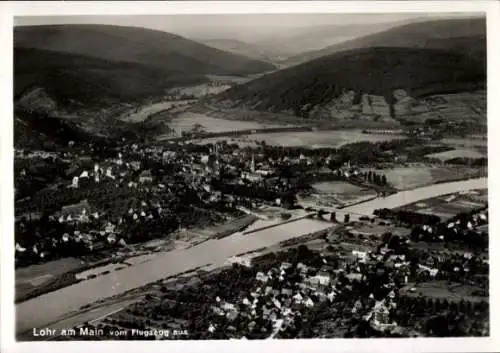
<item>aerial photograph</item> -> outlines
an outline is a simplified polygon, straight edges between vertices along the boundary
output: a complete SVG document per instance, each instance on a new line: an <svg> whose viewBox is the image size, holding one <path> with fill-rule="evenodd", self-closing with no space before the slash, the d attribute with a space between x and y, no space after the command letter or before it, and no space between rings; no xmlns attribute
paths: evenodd
<svg viewBox="0 0 500 353"><path fill-rule="evenodd" d="M17 341L193 340L347 338L490 337L488 194L486 13L352 13L18 16L13 19L14 158L15 336Z"/></svg>

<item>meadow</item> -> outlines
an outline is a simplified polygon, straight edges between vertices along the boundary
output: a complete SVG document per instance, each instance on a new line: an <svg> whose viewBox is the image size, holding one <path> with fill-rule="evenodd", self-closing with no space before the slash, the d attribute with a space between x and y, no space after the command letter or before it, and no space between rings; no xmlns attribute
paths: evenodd
<svg viewBox="0 0 500 353"><path fill-rule="evenodd" d="M466 213L486 206L486 202L473 198L477 192L473 190L465 193L457 193L438 197L407 205L401 208L402 210L415 212L423 214L435 215L439 216L442 220L447 220L460 213Z"/></svg>
<svg viewBox="0 0 500 353"><path fill-rule="evenodd" d="M469 168L461 166L438 166L416 165L417 166L397 167L389 169L384 169L383 174L386 175L389 184L400 190L408 190L436 183L464 179L471 177L475 177L482 173L478 168ZM365 169L370 170L377 172L375 169Z"/></svg>
<svg viewBox="0 0 500 353"><path fill-rule="evenodd" d="M306 198L301 201L304 205L310 204L314 204L318 206L333 207L341 207L350 205L376 197L376 192L370 189L358 187L358 186L342 181L333 181L331 182L322 182L313 184L312 186L314 190L311 196Z"/></svg>
<svg viewBox="0 0 500 353"><path fill-rule="evenodd" d="M210 117L204 114L191 112L185 112L180 114L168 122L169 127L174 129L176 134L180 136L181 131L186 132L190 131L197 126L200 126L203 131L208 132L221 132L254 129L258 129L283 126L279 125L248 121L229 120ZM227 138L222 138L222 140L227 140ZM205 139L209 141L214 139Z"/></svg>
<svg viewBox="0 0 500 353"><path fill-rule="evenodd" d="M255 146L259 142L263 141L268 145L289 147L329 148L328 147L338 148L346 144L364 141L374 142L387 141L398 139L403 139L406 137L402 135L368 134L365 134L360 130L335 130L331 131L314 131L275 133L260 133L241 136L229 139L228 142L235 143L241 146ZM227 138L211 138L198 141L203 144L210 143L214 143L221 140L227 140Z"/></svg>
<svg viewBox="0 0 500 353"><path fill-rule="evenodd" d="M487 157L487 155L472 149L456 149L454 150L448 151L426 155L427 158L434 159L438 159L444 162L451 159L459 158L478 159Z"/></svg>
<svg viewBox="0 0 500 353"><path fill-rule="evenodd" d="M143 121L151 115L158 113L165 110L168 110L174 107L181 106L186 106L194 102L194 100L179 100L163 101L149 105L144 105L146 106L136 108L121 117L122 120L129 122L138 122Z"/></svg>

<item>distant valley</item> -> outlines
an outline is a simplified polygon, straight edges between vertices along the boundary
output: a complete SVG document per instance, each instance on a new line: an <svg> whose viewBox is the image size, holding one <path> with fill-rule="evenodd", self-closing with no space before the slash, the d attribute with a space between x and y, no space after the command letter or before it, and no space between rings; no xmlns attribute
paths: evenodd
<svg viewBox="0 0 500 353"><path fill-rule="evenodd" d="M377 47L431 48L432 49L446 49L462 53L479 60L485 60L486 46L486 21L482 18L450 19L426 21L421 21L405 24L381 31L368 35L362 36L336 44L325 47L319 50L308 51L289 58L286 61L287 65L297 64L328 55L343 51L362 48Z"/></svg>
<svg viewBox="0 0 500 353"><path fill-rule="evenodd" d="M55 25L51 26L36 26L16 27L14 35L14 91L16 107L26 113L18 116L18 121L25 119L27 114L61 118L72 118L72 122L65 121L61 124L79 124L75 119L84 121L87 129L95 132L108 133L116 118L128 113L139 105L149 104L165 98L173 88L195 86L213 81L208 75L233 75L243 77L276 69L272 64L212 48L169 33L139 28L99 25ZM17 130L24 131L27 125L36 129L36 120Z"/></svg>
<svg viewBox="0 0 500 353"><path fill-rule="evenodd" d="M57 123L92 135L119 136L126 130L137 130L137 123L149 126L148 132L161 134L168 121L180 112L187 110L200 111L226 119L265 120L284 124L322 122L363 126L367 122L384 125L419 124L431 119L467 121L485 125L486 40L484 19L445 19L396 24L376 24L368 26L326 26L309 29L298 29L266 41L261 39L252 43L234 39L206 39L193 41L173 34L139 28L96 25L30 26L15 28L15 70L14 85L17 111L24 112L16 118L18 123L30 115L65 119ZM37 130L37 118L31 118L16 130L29 135L29 128ZM158 113L167 120L155 119L153 126L148 118ZM339 43L314 50L333 41Z"/></svg>
<svg viewBox="0 0 500 353"><path fill-rule="evenodd" d="M140 101L146 98L161 97L166 90L178 86L192 85L208 81L206 75L212 74L227 75L245 75L263 72L274 69L273 65L211 48L168 33L137 28L110 26L67 25L63 26L44 26L18 27L15 31L15 94L18 99L27 94L34 88L42 88L60 107L107 105L112 102L123 101L127 102Z"/></svg>
<svg viewBox="0 0 500 353"><path fill-rule="evenodd" d="M244 40L229 38L193 38L193 40L218 49L270 62L276 65L280 68L288 66L294 63L296 56L316 51L335 44L340 43L394 27L399 23L381 23L379 24L369 24L361 26L357 25L343 25L333 24L329 25L301 27L279 32L265 37L259 36L255 38L248 38Z"/></svg>

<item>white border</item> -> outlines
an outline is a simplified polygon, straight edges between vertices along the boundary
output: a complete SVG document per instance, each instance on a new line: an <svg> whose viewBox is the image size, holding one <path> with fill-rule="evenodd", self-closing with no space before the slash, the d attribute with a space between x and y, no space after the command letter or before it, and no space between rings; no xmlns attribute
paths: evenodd
<svg viewBox="0 0 500 353"><path fill-rule="evenodd" d="M357 339L254 341L225 341L171 342L160 343L150 342L65 342L14 343L14 290L13 251L14 247L13 232L13 200L12 79L12 36L13 16L74 15L202 14L245 13L354 13L427 12L486 12L488 31L488 128L489 151L495 151L495 136L500 136L500 111L499 107L500 85L499 24L500 7L497 1L475 1L374 1L328 2L304 1L300 2L280 1L213 2L209 1L140 2L4 2L0 3L0 61L1 100L0 105L1 142L0 212L3 240L0 246L1 254L0 278L1 284L0 335L2 352L48 352L61 351L84 352L97 349L124 352L134 352L144 349L161 352L168 350L188 352L196 351L213 352L255 351L260 350L296 352L314 352L333 351L352 352L357 351L384 352L390 351L401 352L484 352L498 350L500 346L500 331L498 298L500 294L498 286L499 270L493 249L497 249L499 224L495 217L500 188L496 188L492 181L499 180L500 169L494 166L500 165L498 159L500 154L493 153L489 154L490 235L490 260L491 268L490 279L491 336L487 338L437 339L430 338L408 339Z"/></svg>
<svg viewBox="0 0 500 353"><path fill-rule="evenodd" d="M421 12L425 13L434 12L438 13L447 12L482 12L495 8L492 0L459 1L450 2L446 1L409 1L405 2L393 1L256 1L174 1L167 2L163 1L97 1L93 2L83 1L38 1L22 2L17 1L2 6L12 10L18 16L72 15L134 15L179 14L218 14L273 13L277 14L286 13L391 13Z"/></svg>

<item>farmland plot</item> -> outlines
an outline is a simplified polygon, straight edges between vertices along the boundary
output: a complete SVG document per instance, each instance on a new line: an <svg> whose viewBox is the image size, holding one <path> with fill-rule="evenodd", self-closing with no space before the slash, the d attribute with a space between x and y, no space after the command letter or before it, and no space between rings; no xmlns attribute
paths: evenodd
<svg viewBox="0 0 500 353"><path fill-rule="evenodd" d="M401 209L418 213L438 216L445 221L455 216L460 213L465 213L485 207L486 203L479 200L471 199L472 193L455 193L457 194L447 195L430 199L416 203L410 204L403 207Z"/></svg>
<svg viewBox="0 0 500 353"><path fill-rule="evenodd" d="M332 207L345 206L370 199L376 196L376 192L370 189L363 188L344 182L332 181L334 182L325 182L317 183L312 185L315 190L313 194L303 200L305 204L313 203L319 206Z"/></svg>
<svg viewBox="0 0 500 353"><path fill-rule="evenodd" d="M168 125L176 131L176 134L180 135L181 131L187 132L198 126L205 132L224 132L254 129L260 129L268 127L278 127L282 125L267 124L263 123L247 121L229 120L210 117L204 114L189 112L185 112L171 120ZM222 138L225 140L228 138Z"/></svg>
<svg viewBox="0 0 500 353"><path fill-rule="evenodd" d="M293 132L267 133L260 133L240 136L236 138L231 138L231 143L235 143L241 146L255 146L257 141L263 141L268 145L288 147L328 148L330 147L337 148L346 144L364 141L376 142L387 141L398 139L403 139L406 137L402 135L366 134L359 130L336 130L334 131L315 131ZM221 139L206 139L202 143L214 143Z"/></svg>
<svg viewBox="0 0 500 353"><path fill-rule="evenodd" d="M456 158L461 158L478 159L487 157L487 155L472 149L456 149L454 150L448 151L426 155L427 158L434 159L438 159L444 162L445 161Z"/></svg>
<svg viewBox="0 0 500 353"><path fill-rule="evenodd" d="M196 100L173 100L171 101L164 101L141 107L135 109L122 116L122 120L129 122L140 122L145 120L151 115L158 113L165 110L168 110L174 107L185 106L192 104Z"/></svg>
<svg viewBox="0 0 500 353"><path fill-rule="evenodd" d="M400 190L407 190L440 182L457 180L475 177L481 174L481 170L474 168L470 168L459 166L424 166L406 167L398 167L383 170L382 174L386 175L389 184ZM380 173L380 171L374 170L373 171Z"/></svg>

